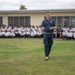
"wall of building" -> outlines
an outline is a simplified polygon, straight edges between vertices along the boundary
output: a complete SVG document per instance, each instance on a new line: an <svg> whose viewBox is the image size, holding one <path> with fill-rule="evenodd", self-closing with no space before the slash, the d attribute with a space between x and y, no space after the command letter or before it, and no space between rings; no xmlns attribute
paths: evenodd
<svg viewBox="0 0 75 75"><path fill-rule="evenodd" d="M33 25L40 25L43 19L44 19L44 15L46 14L42 13L32 13L26 14L28 13L24 14L26 13L20 14L22 13L18 13L14 14L16 13L13 13L9 14L0 14L1 17L3 17L3 24L8 25L8 16L30 16L30 24ZM75 12L51 12L51 16L75 16Z"/></svg>

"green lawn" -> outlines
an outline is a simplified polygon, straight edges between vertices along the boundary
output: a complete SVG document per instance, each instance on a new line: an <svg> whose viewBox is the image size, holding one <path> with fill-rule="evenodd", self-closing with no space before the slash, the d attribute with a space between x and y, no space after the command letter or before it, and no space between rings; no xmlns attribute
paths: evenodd
<svg viewBox="0 0 75 75"><path fill-rule="evenodd" d="M19 38L13 39L8 38L10 39L8 39L4 38L6 39L1 39L0 37L0 75L75 75L75 40L56 40L55 38L54 43L54 44L52 48L51 54L51 58L47 61L44 60L44 54L43 41L42 43L43 39L22 39L24 38L20 39Z"/></svg>

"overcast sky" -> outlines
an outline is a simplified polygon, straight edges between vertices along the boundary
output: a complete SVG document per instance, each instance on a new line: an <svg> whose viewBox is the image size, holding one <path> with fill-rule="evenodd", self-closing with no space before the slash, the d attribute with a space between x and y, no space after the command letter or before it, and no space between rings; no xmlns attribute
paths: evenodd
<svg viewBox="0 0 75 75"><path fill-rule="evenodd" d="M0 10L19 10L19 6L22 4L26 6L28 10L35 10L38 9L36 10L40 9L38 10L45 9L74 9L75 7L75 0L0 0Z"/></svg>

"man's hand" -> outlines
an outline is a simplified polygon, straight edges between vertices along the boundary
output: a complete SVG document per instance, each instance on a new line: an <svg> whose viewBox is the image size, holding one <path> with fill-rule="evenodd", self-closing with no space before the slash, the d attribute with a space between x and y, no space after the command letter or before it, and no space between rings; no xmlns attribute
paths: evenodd
<svg viewBox="0 0 75 75"><path fill-rule="evenodd" d="M41 27L42 32L44 30L46 29L43 27Z"/></svg>
<svg viewBox="0 0 75 75"><path fill-rule="evenodd" d="M56 27L50 27L50 30L52 30L56 29Z"/></svg>

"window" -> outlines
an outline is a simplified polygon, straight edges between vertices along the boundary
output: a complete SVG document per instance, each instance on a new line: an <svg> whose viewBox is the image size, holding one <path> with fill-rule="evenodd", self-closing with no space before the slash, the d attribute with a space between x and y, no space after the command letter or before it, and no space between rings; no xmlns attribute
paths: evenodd
<svg viewBox="0 0 75 75"><path fill-rule="evenodd" d="M19 24L19 18L18 17L14 17L14 24L18 26Z"/></svg>
<svg viewBox="0 0 75 75"><path fill-rule="evenodd" d="M30 17L25 17L25 25L30 25Z"/></svg>
<svg viewBox="0 0 75 75"><path fill-rule="evenodd" d="M0 17L0 27L2 24L2 17Z"/></svg>
<svg viewBox="0 0 75 75"><path fill-rule="evenodd" d="M56 17L52 16L54 17L51 17L54 21L56 25Z"/></svg>
<svg viewBox="0 0 75 75"><path fill-rule="evenodd" d="M18 25L22 24L20 25L30 25L30 16L24 16L26 17L22 16L15 16L17 17L10 16L12 17L8 17L8 24L10 24L14 25L14 24L18 26Z"/></svg>
<svg viewBox="0 0 75 75"><path fill-rule="evenodd" d="M58 17L57 18L57 26L63 27L64 25L64 18L60 16Z"/></svg>
<svg viewBox="0 0 75 75"><path fill-rule="evenodd" d="M9 17L8 20L8 26L10 24L14 24L13 20L14 22L13 18L14 19L13 17Z"/></svg>
<svg viewBox="0 0 75 75"><path fill-rule="evenodd" d="M21 25L25 25L25 22L24 17L19 17L19 22Z"/></svg>
<svg viewBox="0 0 75 75"><path fill-rule="evenodd" d="M64 17L64 26L67 26L65 25L69 26L69 17Z"/></svg>
<svg viewBox="0 0 75 75"><path fill-rule="evenodd" d="M72 17L71 18L71 26L75 27L75 16L74 16Z"/></svg>

